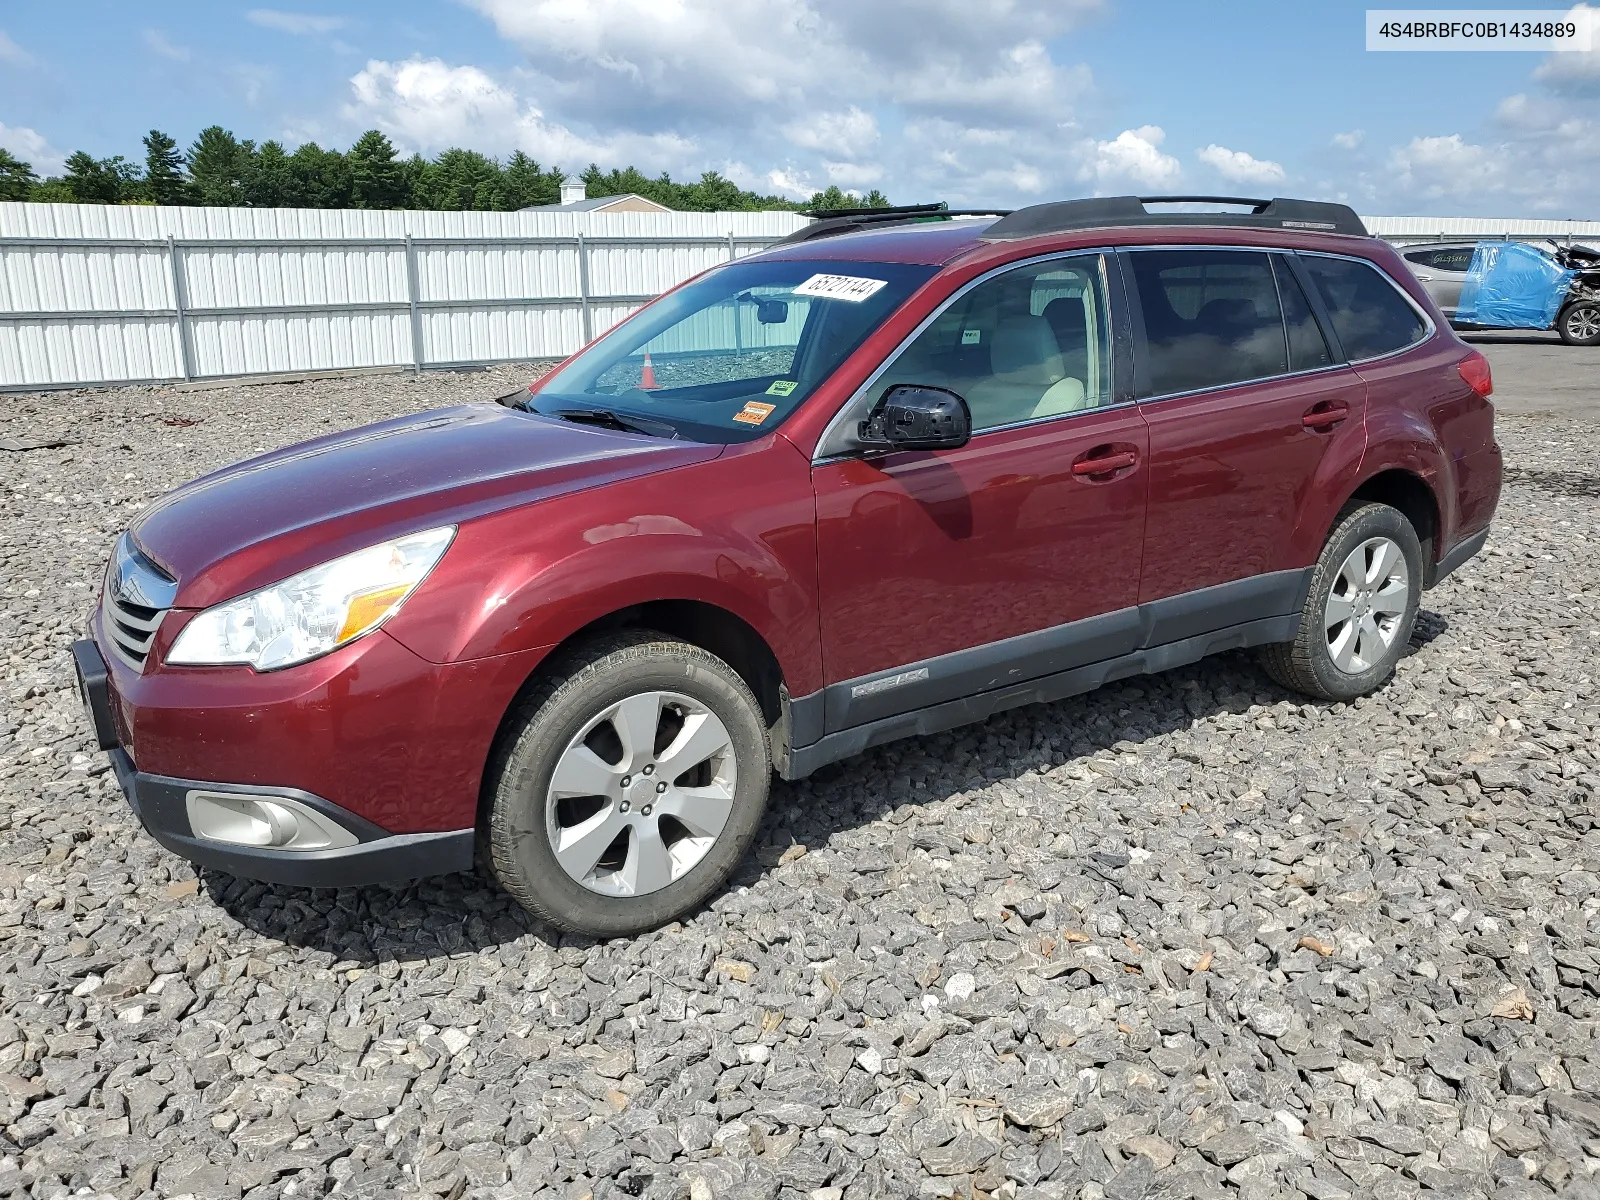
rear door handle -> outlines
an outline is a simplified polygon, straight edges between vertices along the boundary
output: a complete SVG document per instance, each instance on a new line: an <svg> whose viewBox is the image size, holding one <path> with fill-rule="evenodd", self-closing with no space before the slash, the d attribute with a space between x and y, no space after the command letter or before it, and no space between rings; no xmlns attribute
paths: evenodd
<svg viewBox="0 0 1600 1200"><path fill-rule="evenodd" d="M1308 429L1315 431L1330 429L1347 419L1349 414L1348 406L1340 402L1325 402L1320 402L1302 415L1302 424Z"/></svg>
<svg viewBox="0 0 1600 1200"><path fill-rule="evenodd" d="M1086 454L1073 462L1072 469L1074 475L1081 477L1089 477L1109 474L1135 466L1138 460L1135 452L1123 451L1099 455Z"/></svg>

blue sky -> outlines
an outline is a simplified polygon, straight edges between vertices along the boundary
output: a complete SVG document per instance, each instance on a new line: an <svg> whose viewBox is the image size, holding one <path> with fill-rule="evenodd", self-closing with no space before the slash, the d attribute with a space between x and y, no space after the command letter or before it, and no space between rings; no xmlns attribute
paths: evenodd
<svg viewBox="0 0 1600 1200"><path fill-rule="evenodd" d="M1366 213L1600 216L1600 54L1367 53L1362 5L1326 2L1204 4L1102 0L359 0L278 8L192 2L13 4L0 5L0 144L48 172L71 150L138 157L142 133L160 127L186 146L201 126L219 122L244 137L345 146L365 128L383 128L403 150L430 153L458 144L502 155L519 148L571 171L594 161L690 176L717 168L746 186L800 196L827 184L881 188L897 201L946 199L961 206L1124 191L1310 195L1348 200Z"/></svg>

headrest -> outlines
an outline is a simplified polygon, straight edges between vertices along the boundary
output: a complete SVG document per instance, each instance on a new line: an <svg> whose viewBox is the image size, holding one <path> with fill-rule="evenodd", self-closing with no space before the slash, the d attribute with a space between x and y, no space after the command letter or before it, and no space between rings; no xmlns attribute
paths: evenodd
<svg viewBox="0 0 1600 1200"><path fill-rule="evenodd" d="M1246 298L1219 298L1206 302L1197 313L1197 321L1209 327L1249 324L1255 322L1258 315L1254 302Z"/></svg>
<svg viewBox="0 0 1600 1200"><path fill-rule="evenodd" d="M1077 343L1087 339L1087 316L1083 298L1062 296L1050 301L1043 309L1043 317L1060 339L1070 334Z"/></svg>
<svg viewBox="0 0 1600 1200"><path fill-rule="evenodd" d="M1004 319L997 326L990 354L992 369L996 375L1024 375L1051 383L1064 373L1055 337L1048 323L1041 317L1024 315Z"/></svg>

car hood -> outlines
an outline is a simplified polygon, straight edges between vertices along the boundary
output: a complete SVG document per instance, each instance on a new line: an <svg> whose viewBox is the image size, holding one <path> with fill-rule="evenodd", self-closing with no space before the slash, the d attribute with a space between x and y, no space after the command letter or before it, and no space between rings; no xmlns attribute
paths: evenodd
<svg viewBox="0 0 1600 1200"><path fill-rule="evenodd" d="M464 521L553 496L716 457L724 447L671 440L562 422L484 402L400 418L295 445L206 474L161 498L134 523L131 533L139 548L178 581L177 608L205 607L363 547L405 533Z"/></svg>

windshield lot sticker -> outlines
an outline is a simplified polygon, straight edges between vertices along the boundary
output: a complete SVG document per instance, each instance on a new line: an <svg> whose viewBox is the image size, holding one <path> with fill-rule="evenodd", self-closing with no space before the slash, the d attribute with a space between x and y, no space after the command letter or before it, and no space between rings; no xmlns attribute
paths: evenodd
<svg viewBox="0 0 1600 1200"><path fill-rule="evenodd" d="M865 300L887 285L887 281L862 277L822 274L816 274L792 290L794 295L859 302Z"/></svg>
<svg viewBox="0 0 1600 1200"><path fill-rule="evenodd" d="M775 405L758 401L748 401L740 412L734 414L732 419L737 422L757 425L763 422L776 409Z"/></svg>
<svg viewBox="0 0 1600 1200"><path fill-rule="evenodd" d="M767 395L786 396L792 394L798 385L797 381L785 380L777 380L772 383L766 391Z"/></svg>
<svg viewBox="0 0 1600 1200"><path fill-rule="evenodd" d="M962 332L962 345L968 345L979 344L981 339L981 330L977 329L964 329Z"/></svg>

